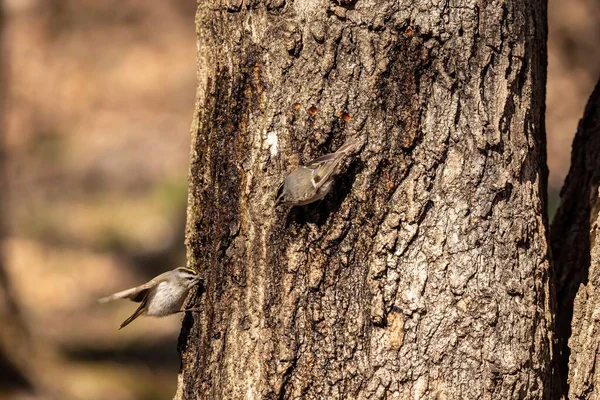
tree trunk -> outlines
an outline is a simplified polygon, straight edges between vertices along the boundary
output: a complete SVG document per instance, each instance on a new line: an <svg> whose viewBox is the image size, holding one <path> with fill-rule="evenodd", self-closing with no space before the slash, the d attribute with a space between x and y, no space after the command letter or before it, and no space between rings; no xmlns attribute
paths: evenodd
<svg viewBox="0 0 600 400"><path fill-rule="evenodd" d="M4 15L3 4L0 0L0 322L0 397L8 391L29 391L33 390L30 378L27 374L29 363L29 350L28 335L16 300L16 296L5 270L2 249L6 234L6 227L5 218L8 214L6 210L6 200L5 195L7 187L5 161L4 135L5 109L8 83L6 70L7 66L7 52L4 46Z"/></svg>
<svg viewBox="0 0 600 400"><path fill-rule="evenodd" d="M188 262L205 277L204 295L193 298L203 312L186 316L180 339L182 360L176 399L420 399L490 399L551 398L551 370L552 316L545 206L546 183L544 113L546 49L546 2L511 0L456 4L426 1L231 0L224 2L200 1L197 14L199 83L193 123L187 230ZM361 137L366 144L321 204L290 209L273 207L278 186L294 167L336 149L349 137Z"/></svg>
<svg viewBox="0 0 600 400"><path fill-rule="evenodd" d="M597 368L600 326L598 311L600 303L600 243L595 242L600 224L599 212L600 208L599 190L600 182L600 81L590 98L573 143L571 167L561 194L561 205L552 224L551 241L557 277L557 352L564 393L568 393L570 399L600 399L600 388L597 384L600 380L600 372Z"/></svg>

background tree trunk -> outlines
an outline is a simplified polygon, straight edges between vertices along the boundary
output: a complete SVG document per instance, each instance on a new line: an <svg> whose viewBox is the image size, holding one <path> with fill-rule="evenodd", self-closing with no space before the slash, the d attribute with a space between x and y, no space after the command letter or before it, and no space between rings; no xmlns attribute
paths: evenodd
<svg viewBox="0 0 600 400"><path fill-rule="evenodd" d="M420 399L550 398L553 392L551 374L552 315L545 208L546 181L544 115L546 2L510 0L491 2L440 3L425 1L228 0L200 2L196 18L198 37L198 93L193 125L187 232L188 260L206 279L205 294L195 298L203 312L186 316L180 339L182 363L176 399L253 399ZM277 188L291 168L338 148L348 137L363 137L366 144L322 204L289 210L273 208Z"/></svg>
<svg viewBox="0 0 600 400"><path fill-rule="evenodd" d="M564 394L568 393L570 399L600 399L600 388L596 383L600 381L600 372L597 367L600 326L598 312L600 301L600 243L595 242L600 223L599 215L600 205L599 193L600 179L600 81L590 98L573 143L571 167L561 194L561 205L553 221L551 233L551 242L557 276L557 348L556 352L562 377Z"/></svg>
<svg viewBox="0 0 600 400"><path fill-rule="evenodd" d="M7 185L5 171L4 126L6 99L6 91L8 83L6 78L7 54L4 44L4 13L2 0L0 0L0 322L0 398L8 392L25 390L30 392L33 388L30 378L27 374L29 363L29 346L27 332L16 299L16 295L4 268L3 247L6 229L5 219L6 209L6 191Z"/></svg>

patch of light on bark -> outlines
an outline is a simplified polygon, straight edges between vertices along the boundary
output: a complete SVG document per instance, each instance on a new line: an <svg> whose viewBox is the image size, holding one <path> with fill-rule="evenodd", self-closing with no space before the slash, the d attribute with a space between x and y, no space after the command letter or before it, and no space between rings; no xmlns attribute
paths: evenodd
<svg viewBox="0 0 600 400"><path fill-rule="evenodd" d="M249 387L246 393L246 399L248 400L252 400L256 399L256 395L255 391L253 387Z"/></svg>
<svg viewBox="0 0 600 400"><path fill-rule="evenodd" d="M428 386L428 378L425 376L420 376L414 384L413 389L413 399L415 400L419 400L423 398Z"/></svg>
<svg viewBox="0 0 600 400"><path fill-rule="evenodd" d="M322 0L298 0L293 3L297 13L301 15L303 14L305 16L314 13L315 10L319 8L321 1Z"/></svg>
<svg viewBox="0 0 600 400"><path fill-rule="evenodd" d="M278 153L278 136L276 131L272 131L267 134L267 143L270 147L270 150L271 156L276 156Z"/></svg>

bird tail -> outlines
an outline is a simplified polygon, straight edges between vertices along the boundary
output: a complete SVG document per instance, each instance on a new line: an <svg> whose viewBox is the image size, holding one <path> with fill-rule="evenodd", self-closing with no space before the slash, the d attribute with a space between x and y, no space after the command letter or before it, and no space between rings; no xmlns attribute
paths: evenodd
<svg viewBox="0 0 600 400"><path fill-rule="evenodd" d="M358 149L362 142L357 138L352 138L347 141L335 152L324 155L313 160L306 166L310 167L313 166L317 166L324 163L334 161L338 161L344 158L344 156L350 153L354 152Z"/></svg>
<svg viewBox="0 0 600 400"><path fill-rule="evenodd" d="M359 148L362 143L362 141L358 138L352 138L348 140L334 153L337 154L343 153L346 154L351 153L355 151Z"/></svg>
<svg viewBox="0 0 600 400"><path fill-rule="evenodd" d="M119 330L123 328L129 324L145 312L146 310L145 305L146 307L146 303L144 300L132 315L128 318L120 325Z"/></svg>

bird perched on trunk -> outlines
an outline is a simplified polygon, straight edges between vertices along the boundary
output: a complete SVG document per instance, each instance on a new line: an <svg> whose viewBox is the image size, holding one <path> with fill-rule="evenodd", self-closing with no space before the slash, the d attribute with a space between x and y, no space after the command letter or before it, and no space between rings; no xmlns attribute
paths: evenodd
<svg viewBox="0 0 600 400"><path fill-rule="evenodd" d="M289 205L296 206L305 205L323 199L331 189L335 176L341 172L342 162L346 156L356 152L361 142L357 139L350 139L335 152L317 158L311 161L306 166L301 166L292 171L286 178L278 190L278 196L276 201L276 205Z"/></svg>
<svg viewBox="0 0 600 400"><path fill-rule="evenodd" d="M97 301L104 303L119 299L129 299L133 302L142 302L136 311L120 325L120 330L141 315L156 317L161 317L173 314L181 311L182 306L191 288L201 281L201 279L195 270L184 267L180 267L173 270L160 274L148 282L140 286L122 291L100 299Z"/></svg>

